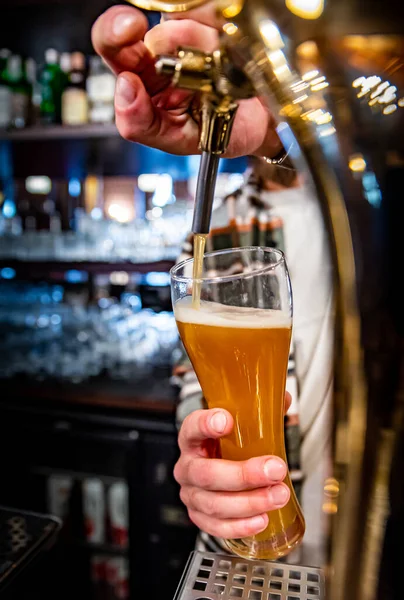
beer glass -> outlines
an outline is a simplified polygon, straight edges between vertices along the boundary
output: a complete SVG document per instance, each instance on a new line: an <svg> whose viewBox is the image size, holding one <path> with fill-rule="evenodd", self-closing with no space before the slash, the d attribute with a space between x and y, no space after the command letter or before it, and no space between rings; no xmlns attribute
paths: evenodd
<svg viewBox="0 0 404 600"><path fill-rule="evenodd" d="M202 278L193 281L193 259L187 260L175 266L171 272L173 306L180 336L197 375L209 408L224 408L233 415L234 425L232 433L220 440L221 458L240 461L263 455L276 455L286 461L284 434L284 400L292 326L292 295L289 276L284 256L280 250L270 248L249 247L212 252L204 256ZM287 554L302 541L305 527L303 516L288 474L285 481L291 492L289 502L284 508L270 511L268 528L257 535L241 539L224 540L228 549L241 557L274 560ZM192 300L193 291L196 287L200 296L199 304Z"/></svg>

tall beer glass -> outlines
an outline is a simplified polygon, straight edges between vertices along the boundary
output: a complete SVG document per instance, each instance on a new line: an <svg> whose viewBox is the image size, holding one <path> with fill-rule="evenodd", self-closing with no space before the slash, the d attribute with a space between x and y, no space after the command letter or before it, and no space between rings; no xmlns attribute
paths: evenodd
<svg viewBox="0 0 404 600"><path fill-rule="evenodd" d="M292 325L292 296L289 276L283 252L270 248L250 247L213 252L204 256L202 278L193 281L193 259L177 264L171 272L173 306L180 336L198 377L209 408L225 408L234 418L234 431L220 441L221 458L240 461L263 455L277 455L286 461L284 434L284 401ZM258 559L276 559L289 553L302 539L305 527L303 516L288 474L285 481L291 492L290 500L284 508L269 512L269 524L263 532L249 538L225 540L229 550L242 557ZM199 307L191 301L194 285L200 293Z"/></svg>

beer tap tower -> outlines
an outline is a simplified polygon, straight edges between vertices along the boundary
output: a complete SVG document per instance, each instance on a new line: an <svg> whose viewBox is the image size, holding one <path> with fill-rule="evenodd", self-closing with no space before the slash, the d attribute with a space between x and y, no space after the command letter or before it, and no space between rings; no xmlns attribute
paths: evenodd
<svg viewBox="0 0 404 600"><path fill-rule="evenodd" d="M172 78L173 85L199 92L200 104L194 110L194 119L200 122L202 159L194 222L194 233L208 233L218 158L226 152L239 100L259 96L279 118L279 133L285 149L273 162L293 161L297 167L308 170L317 192L333 249L336 286L336 329L333 437L334 443L334 474L324 484L324 506L330 507L329 561L324 567L329 600L379 600L379 576L385 527L389 509L389 477L403 421L399 383L389 386L388 399L380 400L380 381L398 381L402 354L401 329L387 294L377 303L372 301L375 289L386 289L391 285L386 264L393 259L391 243L379 252L387 259L375 265L371 249L380 244L372 227L367 227L360 215L358 230L352 233L352 213L367 215L371 207L365 184L358 186L358 180L370 165L381 180L395 169L402 186L404 182L404 97L404 51L404 9L398 0L383 2L373 0L365 16L358 0L329 0L320 19L312 22L302 19L298 10L292 16L293 6L306 4L292 0L219 0L215 4L218 16L223 22L218 51L206 54L197 49L180 48L175 56L160 56L155 68ZM130 0L139 7L165 12L182 12L204 4L206 0ZM381 352L395 360L397 373L391 374L391 360L380 360ZM367 272L366 263L372 267L372 276ZM301 72L304 64L312 67Z"/></svg>

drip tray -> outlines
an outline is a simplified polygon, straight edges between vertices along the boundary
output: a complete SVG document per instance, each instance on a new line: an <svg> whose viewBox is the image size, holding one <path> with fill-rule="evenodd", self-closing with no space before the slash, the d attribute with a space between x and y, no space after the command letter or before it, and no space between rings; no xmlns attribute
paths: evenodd
<svg viewBox="0 0 404 600"><path fill-rule="evenodd" d="M191 555L176 595L175 600L275 600L325 600L325 586L323 572L316 568L305 567L262 561L251 561L232 556L200 552L195 552Z"/></svg>
<svg viewBox="0 0 404 600"><path fill-rule="evenodd" d="M0 592L26 565L54 543L61 526L59 519L30 512L25 512L7 508L0 506Z"/></svg>

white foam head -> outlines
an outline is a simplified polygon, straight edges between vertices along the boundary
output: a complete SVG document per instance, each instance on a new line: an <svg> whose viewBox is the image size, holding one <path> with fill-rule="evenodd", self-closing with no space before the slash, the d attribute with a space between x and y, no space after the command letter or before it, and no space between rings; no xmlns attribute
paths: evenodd
<svg viewBox="0 0 404 600"><path fill-rule="evenodd" d="M218 303L201 301L200 308L192 307L192 297L185 297L174 304L174 312L176 320L183 323L187 323L210 326L264 329L271 328L290 328L292 325L292 320L288 313L280 310L263 309L257 308L228 306Z"/></svg>

